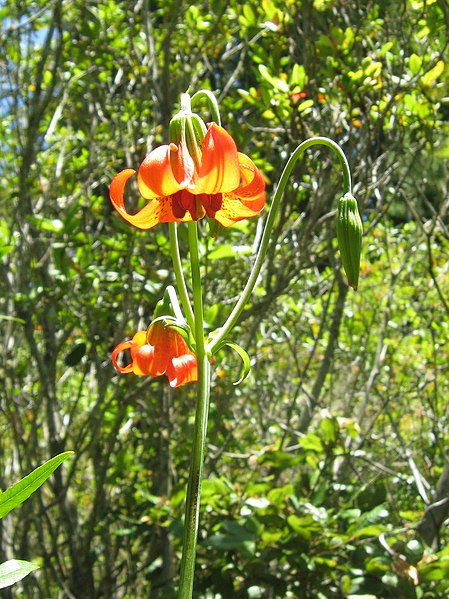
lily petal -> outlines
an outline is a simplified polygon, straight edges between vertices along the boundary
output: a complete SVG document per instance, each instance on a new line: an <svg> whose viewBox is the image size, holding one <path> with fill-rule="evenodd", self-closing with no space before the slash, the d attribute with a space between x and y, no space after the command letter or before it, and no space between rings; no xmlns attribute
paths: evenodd
<svg viewBox="0 0 449 599"><path fill-rule="evenodd" d="M203 200L203 204L209 217L216 219L223 227L228 227L240 220L257 216L264 207L266 198L265 191L265 182L260 171L249 157L241 153L238 153L240 172L241 185L231 192L210 196L207 200Z"/></svg>
<svg viewBox="0 0 449 599"><path fill-rule="evenodd" d="M209 127L203 142L202 149L202 159L200 168L198 174L198 178L191 191L196 194L204 193L209 194L232 191L238 187L240 180L240 176L238 154L236 145L231 135L224 129L213 122Z"/></svg>
<svg viewBox="0 0 449 599"><path fill-rule="evenodd" d="M149 331L138 331L131 340L119 343L112 353L112 361L116 369L123 374L133 373L138 376L149 376L156 377L166 374L172 387L177 387L183 384L198 381L198 372L197 359L179 332L172 328L165 326L163 322L157 321L150 326ZM117 361L118 354L128 349L131 354L131 363L124 367L118 366Z"/></svg>
<svg viewBox="0 0 449 599"><path fill-rule="evenodd" d="M188 219L180 219L175 217L173 213L171 197L163 197L151 200L141 210L134 214L128 213L124 204L124 190L127 182L135 173L135 169L125 169L117 174L112 181L110 187L110 198L114 207L121 216L129 223L139 229L146 230L151 228L161 222L177 222Z"/></svg>
<svg viewBox="0 0 449 599"><path fill-rule="evenodd" d="M234 193L222 194L221 205L218 210L214 211L212 207L205 206L208 216L215 219L218 222L224 227L229 227L241 220L257 216L262 209L265 203L265 197L259 199L258 203L254 202L255 206L255 210L245 204L251 205L251 202L241 201Z"/></svg>
<svg viewBox="0 0 449 599"><path fill-rule="evenodd" d="M158 376L164 373L162 372L158 372L155 368L155 348L147 344L146 344L136 350L133 360L133 374L140 376Z"/></svg>
<svg viewBox="0 0 449 599"><path fill-rule="evenodd" d="M187 187L194 175L195 171L195 164L193 159L189 152L185 137L182 137L177 148L175 144L170 144L171 151L170 155L172 170L176 179L179 184L178 189Z"/></svg>
<svg viewBox="0 0 449 599"><path fill-rule="evenodd" d="M169 364L170 357L173 355L176 348L173 337L173 331L169 329L165 329L163 323L159 322L151 326L147 334L147 341L154 349L154 371L153 376L159 376L165 373Z"/></svg>
<svg viewBox="0 0 449 599"><path fill-rule="evenodd" d="M262 208L265 202L265 181L261 172L249 157L244 154L240 153L238 154L241 179L241 183L239 187L232 192L248 206L247 202L255 202L259 205L263 198L263 203L260 209Z"/></svg>
<svg viewBox="0 0 449 599"><path fill-rule="evenodd" d="M139 167L138 176L138 187L141 194L145 199L154 199L159 197L168 196L182 188L182 186L177 178L180 174L179 172L174 173L172 167L172 155L178 155L178 147L174 144L158 146L148 154ZM176 156L173 161L176 162Z"/></svg>
<svg viewBox="0 0 449 599"><path fill-rule="evenodd" d="M117 358L120 353L131 348L134 342L130 341L125 341L118 344L113 351L112 356L112 361L114 366L120 373L124 374L133 372L133 362L122 368L117 362Z"/></svg>
<svg viewBox="0 0 449 599"><path fill-rule="evenodd" d="M178 357L174 357L167 368L166 374L169 379L170 386L174 388L190 382L196 382L198 379L198 370L196 357L192 354L185 354Z"/></svg>

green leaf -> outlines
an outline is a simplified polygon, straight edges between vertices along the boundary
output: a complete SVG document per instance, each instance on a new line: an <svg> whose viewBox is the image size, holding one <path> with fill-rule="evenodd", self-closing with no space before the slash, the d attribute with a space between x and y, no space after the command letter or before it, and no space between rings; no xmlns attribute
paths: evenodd
<svg viewBox="0 0 449 599"><path fill-rule="evenodd" d="M307 80L306 72L303 66L296 63L293 66L290 76L290 84L293 88L293 86L298 86L301 90L305 87Z"/></svg>
<svg viewBox="0 0 449 599"><path fill-rule="evenodd" d="M439 60L434 67L427 72L421 79L421 83L425 86L429 86L434 84L444 71L445 67L443 60Z"/></svg>
<svg viewBox="0 0 449 599"><path fill-rule="evenodd" d="M336 419L334 418L325 417L320 424L320 428L322 432L324 441L327 443L335 443L337 436L339 427Z"/></svg>
<svg viewBox="0 0 449 599"><path fill-rule="evenodd" d="M251 6L247 4L246 3L243 7L243 14L246 20L247 24L247 26L256 26L257 24L257 18L256 14Z"/></svg>
<svg viewBox="0 0 449 599"><path fill-rule="evenodd" d="M420 70L422 65L422 58L413 52L410 56L409 60L409 64L410 70L413 74L417 74Z"/></svg>
<svg viewBox="0 0 449 599"><path fill-rule="evenodd" d="M64 460L73 455L74 451L67 451L52 458L37 468L21 480L19 481L0 495L0 518L2 518L21 503L30 497L30 495L38 489Z"/></svg>
<svg viewBox="0 0 449 599"><path fill-rule="evenodd" d="M246 254L250 254L252 250L250 246L236 246L229 244L220 244L212 249L208 255L208 259L212 261L224 259L229 258L234 258L238 256Z"/></svg>
<svg viewBox="0 0 449 599"><path fill-rule="evenodd" d="M52 219L46 218L40 215L32 215L29 220L32 224L38 229L43 231L56 233L60 233L63 231L64 225L62 221L58 219Z"/></svg>
<svg viewBox="0 0 449 599"><path fill-rule="evenodd" d="M419 579L427 581L436 581L440 580L447 579L449 575L449 556L444 556L440 558L440 559L420 565L418 570L419 572Z"/></svg>
<svg viewBox="0 0 449 599"><path fill-rule="evenodd" d="M314 104L314 101L311 99L307 100L306 100L299 105L297 110L298 110L299 113L304 113L310 109Z"/></svg>
<svg viewBox="0 0 449 599"><path fill-rule="evenodd" d="M222 524L223 533L218 533L209 537L206 541L206 545L210 546L222 551L238 550L248 555L253 555L255 548L255 534L236 522L225 520Z"/></svg>
<svg viewBox="0 0 449 599"><path fill-rule="evenodd" d="M377 537L386 531L387 527L379 524L377 525L373 524L362 528L358 530L356 530L352 536L353 538L372 537Z"/></svg>
<svg viewBox="0 0 449 599"><path fill-rule="evenodd" d="M65 358L64 363L68 366L72 367L77 365L81 360L84 356L86 352L86 343L78 341L72 348Z"/></svg>
<svg viewBox="0 0 449 599"><path fill-rule="evenodd" d="M240 384L248 375L251 369L250 359L246 351L240 346L236 342L227 341L223 344L234 350L239 355L243 362L243 365L240 377L237 381L232 384L236 386Z"/></svg>
<svg viewBox="0 0 449 599"><path fill-rule="evenodd" d="M222 478L205 479L202 484L201 499L202 503L207 504L206 500L215 495L229 495L232 487Z"/></svg>
<svg viewBox="0 0 449 599"><path fill-rule="evenodd" d="M289 525L296 534L305 540L309 540L316 531L320 530L320 527L310 516L302 517L292 514L287 517L287 521Z"/></svg>
<svg viewBox="0 0 449 599"><path fill-rule="evenodd" d="M208 255L208 259L212 261L215 260L219 260L225 258L233 258L236 253L234 250L232 245L228 244L220 244L213 249Z"/></svg>
<svg viewBox="0 0 449 599"><path fill-rule="evenodd" d="M289 87L287 83L281 79L272 75L266 66L261 63L258 68L260 73L265 80L275 89L279 91L284 93L288 93Z"/></svg>
<svg viewBox="0 0 449 599"><path fill-rule="evenodd" d="M323 452L324 448L321 440L318 436L313 433L309 433L309 434L299 440L301 447L305 450L311 451L315 451L319 453Z"/></svg>
<svg viewBox="0 0 449 599"><path fill-rule="evenodd" d="M31 572L39 568L40 567L28 561L12 559L0 564L0 589L5 588L21 580Z"/></svg>
<svg viewBox="0 0 449 599"><path fill-rule="evenodd" d="M262 455L259 459L260 464L268 465L275 468L284 469L292 467L299 463L301 461L301 457L287 452L281 451L268 451Z"/></svg>

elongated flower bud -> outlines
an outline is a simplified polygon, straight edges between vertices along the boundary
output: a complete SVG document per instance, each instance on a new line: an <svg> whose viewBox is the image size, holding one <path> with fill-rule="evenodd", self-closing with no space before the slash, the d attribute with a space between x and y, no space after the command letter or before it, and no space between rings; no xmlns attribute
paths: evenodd
<svg viewBox="0 0 449 599"><path fill-rule="evenodd" d="M195 165L198 170L201 162L202 146L207 130L207 128L202 119L196 113L187 113L181 111L171 119L169 126L169 134L170 142L182 147L184 144Z"/></svg>
<svg viewBox="0 0 449 599"><path fill-rule="evenodd" d="M356 199L350 193L346 193L338 202L337 224L337 236L342 263L348 280L348 284L355 290L357 289L359 277L361 248L362 244L363 228Z"/></svg>

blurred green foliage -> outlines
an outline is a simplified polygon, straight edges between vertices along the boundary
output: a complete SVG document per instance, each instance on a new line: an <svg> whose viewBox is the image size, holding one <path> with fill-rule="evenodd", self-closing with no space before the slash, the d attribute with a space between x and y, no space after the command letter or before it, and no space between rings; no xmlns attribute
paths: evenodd
<svg viewBox="0 0 449 599"><path fill-rule="evenodd" d="M383 1L307 0L185 3L181 0L76 2L29 0L1 6L0 82L1 86L0 303L0 488L5 488L50 456L73 449L77 456L42 489L0 524L0 562L15 554L30 560L40 555L42 568L14 587L14 598L175 597L184 499L195 396L193 385L172 392L163 381L117 376L109 358L114 345L148 323L166 285L173 281L165 226L144 233L131 229L111 210L107 185L120 168L138 166L150 148L167 141L167 125L182 92L206 87L217 93L224 125L267 176L268 199L290 152L309 134L326 135L341 143L354 170L354 192L362 206L365 233L359 293L346 289L336 251L334 203L341 191L340 175L331 153L311 150L301 161L287 190L264 271L235 336L252 358L252 375L236 389L240 360L230 352L219 352L214 367L196 586L197 597L288 598L442 598L448 591L448 536L444 517L434 534L425 525L425 508L446 498L449 294L448 263L448 10L444 0ZM205 223L202 244L207 321L211 329L220 326L243 286L261 230L261 220L242 223L211 238ZM127 202L136 207L137 193L130 185ZM180 244L185 249L185 231L180 227Z"/></svg>

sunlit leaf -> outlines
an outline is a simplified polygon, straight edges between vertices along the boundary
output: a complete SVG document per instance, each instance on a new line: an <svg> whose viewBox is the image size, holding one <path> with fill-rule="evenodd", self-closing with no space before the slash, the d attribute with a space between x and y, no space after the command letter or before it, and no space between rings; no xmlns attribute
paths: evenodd
<svg viewBox="0 0 449 599"><path fill-rule="evenodd" d="M22 560L12 559L0 564L0 589L5 588L21 580L33 571L40 567L35 564Z"/></svg>

